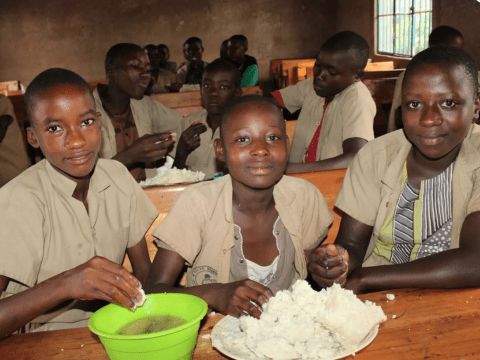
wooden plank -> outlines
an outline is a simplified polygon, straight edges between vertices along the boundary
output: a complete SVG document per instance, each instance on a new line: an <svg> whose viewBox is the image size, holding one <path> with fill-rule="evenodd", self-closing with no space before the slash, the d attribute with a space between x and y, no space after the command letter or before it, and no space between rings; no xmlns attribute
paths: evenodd
<svg viewBox="0 0 480 360"><path fill-rule="evenodd" d="M394 68L394 62L392 61L389 61L385 62L368 62L365 68L366 73L367 72L372 71L393 70Z"/></svg>

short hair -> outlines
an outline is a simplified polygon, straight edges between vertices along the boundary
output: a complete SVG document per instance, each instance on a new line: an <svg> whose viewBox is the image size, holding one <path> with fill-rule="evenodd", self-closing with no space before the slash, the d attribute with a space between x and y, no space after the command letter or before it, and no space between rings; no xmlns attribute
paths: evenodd
<svg viewBox="0 0 480 360"><path fill-rule="evenodd" d="M158 44L160 45L157 45L158 50L167 49L165 50L169 51L169 49L167 45L163 44Z"/></svg>
<svg viewBox="0 0 480 360"><path fill-rule="evenodd" d="M234 100L227 104L222 113L220 119L220 137L223 139L226 124L228 123L228 119L235 109L242 105L251 103L258 104L264 104L269 105L276 109L279 113L283 119L283 114L281 108L278 103L274 100L268 97L261 96L256 94L250 94L235 98Z"/></svg>
<svg viewBox="0 0 480 360"><path fill-rule="evenodd" d="M110 48L107 53L106 55L105 62L105 67L110 64L114 62L117 58L123 57L137 51L143 51L144 49L140 46L136 44L130 43L118 43Z"/></svg>
<svg viewBox="0 0 480 360"><path fill-rule="evenodd" d="M462 67L470 82L475 95L478 91L478 75L476 62L471 55L461 48L449 45L437 45L428 48L415 55L406 68L403 83L404 85L406 80L411 74L416 67L423 64L434 64L443 63Z"/></svg>
<svg viewBox="0 0 480 360"><path fill-rule="evenodd" d="M33 107L35 106L36 100L39 94L48 90L53 87L64 85L72 85L83 89L94 99L91 88L85 80L81 76L70 70L59 68L52 68L42 72L34 78L27 88L24 97L25 107L30 124L32 124L31 117Z"/></svg>
<svg viewBox="0 0 480 360"><path fill-rule="evenodd" d="M202 45L203 48L203 44L201 39L197 37L191 37L189 38L185 41L184 46L188 44L188 45L198 42Z"/></svg>
<svg viewBox="0 0 480 360"><path fill-rule="evenodd" d="M157 46L156 46L153 44L148 44L144 46L143 49L147 51L153 51L157 50Z"/></svg>
<svg viewBox="0 0 480 360"><path fill-rule="evenodd" d="M227 60L220 58L218 58L213 61L206 66L203 73L204 75L208 72L219 71L227 71L233 74L235 81L235 86L239 88L241 87L241 74L239 70L234 64Z"/></svg>
<svg viewBox="0 0 480 360"><path fill-rule="evenodd" d="M429 36L429 46L440 45L447 45L455 38L459 38L463 39L462 33L458 30L452 27L443 25L437 27L433 30Z"/></svg>
<svg viewBox="0 0 480 360"><path fill-rule="evenodd" d="M248 40L246 36L239 34L229 37L231 41L235 41L241 43L243 46L248 47Z"/></svg>
<svg viewBox="0 0 480 360"><path fill-rule="evenodd" d="M352 31L343 31L336 34L331 37L322 45L322 49L336 49L348 51L351 51L358 66L364 69L367 64L369 56L369 46L367 42L363 37L356 33Z"/></svg>

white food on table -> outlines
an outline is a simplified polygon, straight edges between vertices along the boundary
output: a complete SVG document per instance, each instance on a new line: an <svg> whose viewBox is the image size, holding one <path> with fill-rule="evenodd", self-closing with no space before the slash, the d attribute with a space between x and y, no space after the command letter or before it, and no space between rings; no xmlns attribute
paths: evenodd
<svg viewBox="0 0 480 360"><path fill-rule="evenodd" d="M393 300L395 299L395 295L393 294L388 293L387 295L386 293L386 298L389 300Z"/></svg>
<svg viewBox="0 0 480 360"><path fill-rule="evenodd" d="M352 354L368 344L374 337L379 324L387 319L381 307L368 300L364 303L355 296L352 291L343 289L336 284L326 290L318 292L314 291L305 280L299 280L293 286L291 291L285 290L279 292L264 305L262 314L258 320L250 316L243 316L239 319L228 317L224 318L227 323L236 321L239 325L235 327L226 327L230 330L212 331L212 344L221 351L225 349L231 349L233 353L241 353L243 357L234 357L238 359L335 359L340 355L345 356Z"/></svg>
<svg viewBox="0 0 480 360"><path fill-rule="evenodd" d="M181 169L173 168L166 171L159 171L155 177L144 180L146 181L141 181L140 184L142 187L158 185L168 185L180 183L185 183L202 181L205 177L205 173L201 172L195 172L185 169Z"/></svg>

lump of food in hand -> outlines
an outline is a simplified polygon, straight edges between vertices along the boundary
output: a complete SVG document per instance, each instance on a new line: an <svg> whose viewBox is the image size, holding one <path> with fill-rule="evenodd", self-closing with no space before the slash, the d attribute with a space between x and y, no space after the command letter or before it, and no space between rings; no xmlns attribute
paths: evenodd
<svg viewBox="0 0 480 360"><path fill-rule="evenodd" d="M138 301L134 300L135 306L135 310L138 307L140 307L144 305L146 298L146 297L145 293L143 289L141 289L139 290L142 295L142 298Z"/></svg>
<svg viewBox="0 0 480 360"><path fill-rule="evenodd" d="M171 329L177 327L186 323L184 319L179 317L168 315L157 315L159 316L154 316L138 319L127 324L120 329L117 333L121 335L136 335L153 333Z"/></svg>
<svg viewBox="0 0 480 360"><path fill-rule="evenodd" d="M259 320L249 316L241 316L240 321L240 327L239 332L234 332L213 340L213 346L219 340L227 347L232 343L248 348L250 352L260 359L268 358L275 359L329 359L340 353L347 351L353 352L375 326L387 319L380 306L368 301L364 303L355 296L352 291L343 289L337 284L320 292L314 291L306 281L300 280L294 284L291 291L284 290L279 292L264 305L262 314Z"/></svg>

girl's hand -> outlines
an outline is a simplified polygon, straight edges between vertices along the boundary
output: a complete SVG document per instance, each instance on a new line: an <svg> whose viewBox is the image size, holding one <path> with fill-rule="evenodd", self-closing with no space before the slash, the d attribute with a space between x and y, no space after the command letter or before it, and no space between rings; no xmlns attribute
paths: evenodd
<svg viewBox="0 0 480 360"><path fill-rule="evenodd" d="M62 287L66 292L66 298L70 299L85 300L103 300L123 306L132 310L136 309L134 301L140 301L143 295L140 293L141 285L139 281L123 267L105 258L97 256L85 263L77 267L58 275Z"/></svg>
<svg viewBox="0 0 480 360"><path fill-rule="evenodd" d="M323 288L328 287L336 283L340 284L343 287L345 287L347 278L349 258L348 252L341 245L327 244L328 245L323 245L313 250L310 254L308 270L317 284Z"/></svg>
<svg viewBox="0 0 480 360"><path fill-rule="evenodd" d="M258 319L260 317L262 310L262 305L266 303L273 295L270 289L252 280L248 279L226 284L217 284L221 286L219 290L214 294L215 298L214 308L222 314L234 316L238 318L242 315L250 315Z"/></svg>

